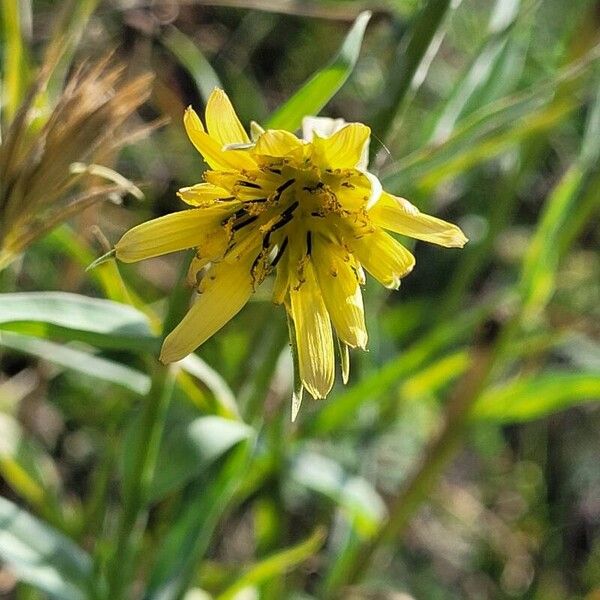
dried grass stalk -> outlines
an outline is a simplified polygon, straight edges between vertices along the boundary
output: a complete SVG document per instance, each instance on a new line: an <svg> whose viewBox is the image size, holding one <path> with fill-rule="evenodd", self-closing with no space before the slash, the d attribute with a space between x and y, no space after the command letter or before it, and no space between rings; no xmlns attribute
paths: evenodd
<svg viewBox="0 0 600 600"><path fill-rule="evenodd" d="M149 97L152 75L144 74L127 81L124 65L115 65L108 57L94 64L87 63L78 68L70 78L49 116L41 124L36 103L45 88L51 67L43 68L7 130L0 146L0 270L7 265L30 244L55 226L97 201L129 193L137 188L121 176L104 178L101 174L112 171L101 166L114 158L122 146L146 133L157 124L130 127L129 119ZM81 163L94 166L82 169Z"/></svg>

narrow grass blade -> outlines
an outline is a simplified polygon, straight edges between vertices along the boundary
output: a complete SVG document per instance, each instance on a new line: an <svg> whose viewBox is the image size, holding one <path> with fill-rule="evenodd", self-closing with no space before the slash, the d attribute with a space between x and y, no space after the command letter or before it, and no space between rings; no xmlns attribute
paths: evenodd
<svg viewBox="0 0 600 600"><path fill-rule="evenodd" d="M321 528L317 528L307 539L294 546L275 553L250 567L229 587L223 592L217 596L216 600L234 600L241 591L247 587L258 586L295 568L312 556L319 550L325 540L325 531Z"/></svg>
<svg viewBox="0 0 600 600"><path fill-rule="evenodd" d="M179 30L173 26L169 26L160 38L162 43L178 60L191 76L202 99L206 102L214 88L222 88L223 87L218 76L206 58L202 53L195 42Z"/></svg>
<svg viewBox="0 0 600 600"><path fill-rule="evenodd" d="M407 37L399 45L393 65L389 72L384 103L374 121L375 132L381 137L393 130L392 124L403 107L403 101L414 84L418 73L420 83L424 80L429 65L442 40L444 32L444 23L452 7L460 5L460 0L429 0L417 17L411 27Z"/></svg>
<svg viewBox="0 0 600 600"><path fill-rule="evenodd" d="M309 115L317 115L337 92L349 77L357 61L366 27L371 16L371 12L365 11L359 15L346 37L339 52L330 64L318 72L308 81L272 115L268 122L268 127L274 129L285 129L293 132L300 127L303 117Z"/></svg>
<svg viewBox="0 0 600 600"><path fill-rule="evenodd" d="M523 377L498 388L493 388L485 392L473 407L472 418L503 423L517 423L531 421L587 401L592 402L600 402L600 371L589 373L552 373L529 377Z"/></svg>

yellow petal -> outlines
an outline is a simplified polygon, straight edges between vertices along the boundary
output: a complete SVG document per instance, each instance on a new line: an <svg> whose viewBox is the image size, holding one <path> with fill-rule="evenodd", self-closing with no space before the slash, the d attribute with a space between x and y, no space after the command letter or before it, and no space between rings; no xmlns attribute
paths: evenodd
<svg viewBox="0 0 600 600"><path fill-rule="evenodd" d="M164 363L170 363L181 359L193 351L227 323L234 316L243 308L253 291L250 273L250 265L247 260L233 264L225 263L216 263L203 278L200 288L201 292L196 301L180 323L165 339L161 351L160 360Z"/></svg>
<svg viewBox="0 0 600 600"><path fill-rule="evenodd" d="M316 154L315 159L327 167L333 169L366 168L365 159L367 155L370 135L370 128L360 123L350 123L328 138L314 137L313 146Z"/></svg>
<svg viewBox="0 0 600 600"><path fill-rule="evenodd" d="M231 211L217 207L213 209L191 209L170 214L141 224L126 232L115 246L117 258L125 262L134 262L193 247L201 247L205 253L212 253L226 244L226 233L220 222Z"/></svg>
<svg viewBox="0 0 600 600"><path fill-rule="evenodd" d="M247 152L238 150L223 150L221 142L207 134L196 112L189 106L184 113L184 125L188 136L196 148L202 155L206 162L212 169L221 170L232 170L237 171L243 169L252 169L256 167L256 163Z"/></svg>
<svg viewBox="0 0 600 600"><path fill-rule="evenodd" d="M277 266L275 280L273 286L272 299L275 304L282 304L285 300L287 295L289 284L289 253L286 249L281 257Z"/></svg>
<svg viewBox="0 0 600 600"><path fill-rule="evenodd" d="M250 140L245 130L240 122L228 97L222 89L215 88L208 99L205 115L207 128L209 135L219 141L222 146L239 143L248 143Z"/></svg>
<svg viewBox="0 0 600 600"><path fill-rule="evenodd" d="M303 144L296 136L289 132L284 130L268 130L259 137L252 152L257 155L264 155L274 157L285 157L295 152L297 153L303 151Z"/></svg>
<svg viewBox="0 0 600 600"><path fill-rule="evenodd" d="M416 207L406 200L384 192L377 203L370 209L369 215L373 222L384 228L406 236L448 247L463 247L468 240L458 226L429 215L420 212Z"/></svg>
<svg viewBox="0 0 600 600"><path fill-rule="evenodd" d="M359 238L352 238L348 241L357 257L367 271L386 287L395 289L399 287L401 278L408 274L413 269L415 262L414 256L401 244L381 229L376 229L375 231Z"/></svg>
<svg viewBox="0 0 600 600"><path fill-rule="evenodd" d="M318 282L321 289L325 304L338 337L350 347L356 347L365 348L368 340L364 317L364 311L362 295L356 274L352 268L349 253L339 245L325 240L319 236L314 236L313 252Z"/></svg>
<svg viewBox="0 0 600 600"><path fill-rule="evenodd" d="M307 391L316 399L325 397L333 385L334 379L334 355L333 338L330 319L317 282L312 263L310 259L304 267L304 282L290 288L290 300L292 319L294 323L298 352L298 357L300 376Z"/></svg>
<svg viewBox="0 0 600 600"><path fill-rule="evenodd" d="M220 187L210 183L201 183L193 186L185 187L180 189L177 194L183 201L192 206L203 207L212 206L217 200L232 199L230 193L226 190Z"/></svg>

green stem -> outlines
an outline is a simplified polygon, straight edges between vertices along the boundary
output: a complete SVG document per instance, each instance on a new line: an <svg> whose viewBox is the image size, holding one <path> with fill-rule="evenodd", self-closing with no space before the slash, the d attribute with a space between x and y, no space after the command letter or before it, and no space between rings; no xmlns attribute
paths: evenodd
<svg viewBox="0 0 600 600"><path fill-rule="evenodd" d="M329 581L323 597L328 599L338 597L341 589L346 585L358 582L369 568L376 552L382 545L397 537L403 533L415 512L427 497L444 469L460 445L465 430L468 424L470 409L484 388L494 365L514 330L513 325L510 324L504 328L492 347L487 343L474 347L471 367L456 387L448 403L444 424L440 432L430 443L421 462L391 504L388 518L380 527L376 535L363 545L358 545L342 571L338 573L335 581Z"/></svg>
<svg viewBox="0 0 600 600"><path fill-rule="evenodd" d="M116 547L108 576L108 599L113 600L125 600L128 596L128 584L132 581L137 557L139 553L149 513L149 496L167 413L175 383L175 377L172 370L152 359L153 367L152 386L144 404L141 425L134 442L134 456L132 468L126 471L123 485L124 507L118 526ZM171 294L164 326L165 334L173 328L186 308L189 300L189 289L185 283L187 271L193 254L189 253L182 266L179 282Z"/></svg>
<svg viewBox="0 0 600 600"><path fill-rule="evenodd" d="M173 377L164 365L156 365L150 392L145 403L141 426L137 439L133 467L130 472L131 479L124 482L124 509L119 523L115 555L109 576L109 599L114 600L127 599L126 588L132 577L133 566L146 525L148 515L147 498L152 481L166 414L173 388Z"/></svg>

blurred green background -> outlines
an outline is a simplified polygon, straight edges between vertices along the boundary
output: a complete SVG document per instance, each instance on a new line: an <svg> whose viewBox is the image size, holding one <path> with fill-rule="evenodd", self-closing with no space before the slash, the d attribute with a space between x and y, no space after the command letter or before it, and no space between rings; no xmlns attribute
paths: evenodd
<svg viewBox="0 0 600 600"><path fill-rule="evenodd" d="M371 1L185 0L1 0L2 126L3 143L51 45L59 40L63 56L33 107L42 118L55 105L75 65L107 56L125 65L125 79L152 73L152 94L132 119L133 127L167 117L161 126L103 162L135 183L146 198L97 203L42 237L0 273L0 555L0 598L296 599L482 600L504 598L547 600L600 599L600 166L600 3L592 0L375 0ZM182 114L189 103L200 112L213 86L225 88L244 123L262 122L337 55L355 19L365 8L373 11L363 39L354 31L330 73L300 105L310 111L317 91L328 98L348 79L320 114L371 125L371 167L389 191L407 198L424 211L459 224L471 241L462 251L415 244L416 268L395 293L367 281L365 292L370 351L353 353L350 385L338 383L326 401L305 400L296 424L290 423L291 367L284 314L263 290L177 374L156 375L157 324L164 320L167 299L176 286L184 256L171 256L134 265L107 263L87 273L84 269L135 223L183 208L176 189L201 181L204 164L183 133ZM148 400L160 386L163 433L156 441L157 463L136 506L135 455L148 420ZM113 300L136 308L90 303L88 297ZM101 323L124 323L121 331Z"/></svg>

